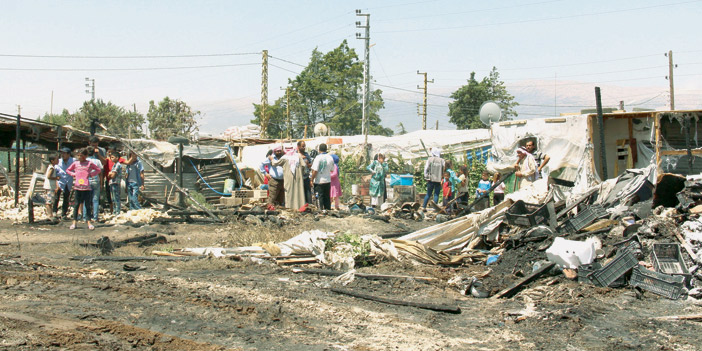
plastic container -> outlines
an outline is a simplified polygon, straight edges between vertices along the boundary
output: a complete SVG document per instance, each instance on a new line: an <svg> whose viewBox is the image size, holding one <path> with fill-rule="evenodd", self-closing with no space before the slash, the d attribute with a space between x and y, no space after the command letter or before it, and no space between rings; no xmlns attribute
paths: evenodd
<svg viewBox="0 0 702 351"><path fill-rule="evenodd" d="M638 265L633 271L630 281L631 286L638 287L664 297L671 299L678 299L682 292L684 284L684 277L679 275L677 276L669 275L648 270Z"/></svg>
<svg viewBox="0 0 702 351"><path fill-rule="evenodd" d="M223 191L223 193L228 195L232 194L232 192L234 188L235 183L234 179L225 179Z"/></svg>
<svg viewBox="0 0 702 351"><path fill-rule="evenodd" d="M584 265L579 266L577 270L578 274L578 282L585 283L594 284L591 278L591 274L598 270L602 268L601 264L598 262L593 262L592 264ZM621 287L626 286L626 277L623 275L612 283L611 282L610 287Z"/></svg>
<svg viewBox="0 0 702 351"><path fill-rule="evenodd" d="M628 250L621 250L614 258L614 259L600 269L594 272L589 276L593 283L598 286L607 287L609 286L627 273L633 268L638 265L638 261L632 252Z"/></svg>
<svg viewBox="0 0 702 351"><path fill-rule="evenodd" d="M618 250L625 250L625 249L630 251L634 254L637 259L641 260L644 256L642 250L642 245L639 238L636 234L631 236L627 239L613 244Z"/></svg>
<svg viewBox="0 0 702 351"><path fill-rule="evenodd" d="M359 193L359 186L356 184L352 184L352 189L351 187L352 195L358 195Z"/></svg>
<svg viewBox="0 0 702 351"><path fill-rule="evenodd" d="M398 174L390 174L390 179L389 183L390 187L399 185L402 186L412 186L413 184L413 178L414 178L412 174L406 174L402 175Z"/></svg>
<svg viewBox="0 0 702 351"><path fill-rule="evenodd" d="M651 255L651 261L656 272L677 276L682 276L685 282L689 283L691 279L691 275L688 268L683 259L681 252L680 245L676 243L654 243Z"/></svg>
<svg viewBox="0 0 702 351"><path fill-rule="evenodd" d="M595 257L595 247L593 242L568 240L561 237L556 237L553 242L553 243L546 251L546 255L549 261L553 262L564 268L569 268L573 269L577 268L581 265L592 263Z"/></svg>
<svg viewBox="0 0 702 351"><path fill-rule="evenodd" d="M609 214L607 212L603 207L599 205L590 205L582 211L575 216L567 220L562 224L560 232L576 232L586 227L592 223L596 220Z"/></svg>
<svg viewBox="0 0 702 351"><path fill-rule="evenodd" d="M549 213L546 204L541 205L525 203L524 201L518 200L508 209L505 215L507 222L512 225L517 225L527 227L531 227L548 221Z"/></svg>

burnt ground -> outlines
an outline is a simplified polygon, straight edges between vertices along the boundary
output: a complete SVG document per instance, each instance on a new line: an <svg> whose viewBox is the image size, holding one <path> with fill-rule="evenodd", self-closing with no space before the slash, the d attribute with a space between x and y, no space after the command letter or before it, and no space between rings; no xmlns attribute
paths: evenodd
<svg viewBox="0 0 702 351"><path fill-rule="evenodd" d="M531 272L531 260L543 259L541 250L513 251L524 257L518 260L505 253L502 263L492 268L481 265L446 267L415 264L411 262L383 262L357 270L368 273L399 274L439 278L431 284L416 280L377 281L357 278L344 289L391 298L460 306L462 313L454 314L380 303L337 294L327 287L340 287L330 277L292 272L290 266L212 258L182 262L148 261L127 262L144 270L124 271L124 262L70 260L75 255L100 255L96 249L80 247L79 243L94 243L102 236L109 236L113 241L150 233L166 233L169 243L146 248L128 246L116 249L112 256L142 256L153 250L200 246L239 246L261 241L280 241L310 229L352 231L358 233L391 233L432 224L393 220L389 223L355 217L314 219L310 216L296 218L281 226L244 222L216 225L176 224L135 227L125 226L103 226L92 232L82 229L70 231L66 222L55 226L0 224L0 348L16 350L56 349L83 350L105 349L264 350L553 350L700 350L700 322L656 320L652 317L702 313L702 307L690 301L673 301L627 288L618 289L600 288L565 279L562 275L541 277L512 299L478 299L463 295L445 282L458 274L477 275L493 269L484 281L496 289L519 278L512 275Z"/></svg>

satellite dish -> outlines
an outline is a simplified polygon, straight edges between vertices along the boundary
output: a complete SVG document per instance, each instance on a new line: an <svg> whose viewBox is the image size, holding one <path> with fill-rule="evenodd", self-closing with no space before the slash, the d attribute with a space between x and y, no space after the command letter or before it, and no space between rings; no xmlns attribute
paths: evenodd
<svg viewBox="0 0 702 351"><path fill-rule="evenodd" d="M314 132L315 136L324 136L328 134L328 128L325 124L321 123L317 123L314 127Z"/></svg>
<svg viewBox="0 0 702 351"><path fill-rule="evenodd" d="M502 112L500 106L496 103L492 101L488 101L483 103L480 108L479 113L479 118L486 126L490 126L491 124L500 120Z"/></svg>

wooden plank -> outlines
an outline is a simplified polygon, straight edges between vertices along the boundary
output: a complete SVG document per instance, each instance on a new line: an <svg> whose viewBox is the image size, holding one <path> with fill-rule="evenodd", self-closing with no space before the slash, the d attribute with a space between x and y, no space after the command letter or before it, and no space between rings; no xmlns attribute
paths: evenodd
<svg viewBox="0 0 702 351"><path fill-rule="evenodd" d="M544 273L552 268L555 264L554 262L550 262L545 264L537 270L532 273L528 276L519 281L511 286L501 291L492 297L494 299L505 297L510 297L517 293L524 285L531 282L535 280Z"/></svg>
<svg viewBox="0 0 702 351"><path fill-rule="evenodd" d="M340 294L348 295L359 298L378 302L395 305L408 306L442 312L455 313L461 313L460 307L456 306L442 304L424 303L409 301L393 299L382 297L359 293L344 289L332 288L331 291Z"/></svg>
<svg viewBox="0 0 702 351"><path fill-rule="evenodd" d="M437 281L437 278L429 277L423 277L400 275L369 274L363 273L354 273L354 275L358 277L363 278L374 280L391 280L396 279L413 280L429 282ZM322 269L308 269L296 268L291 271L294 273L299 273L316 274L330 276L339 276L346 273L342 271Z"/></svg>

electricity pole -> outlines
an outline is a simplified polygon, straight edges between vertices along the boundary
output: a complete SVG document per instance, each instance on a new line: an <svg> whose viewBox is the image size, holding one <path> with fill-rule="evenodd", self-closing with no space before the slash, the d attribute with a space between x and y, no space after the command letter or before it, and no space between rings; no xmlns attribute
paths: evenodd
<svg viewBox="0 0 702 351"><path fill-rule="evenodd" d="M430 81L427 80L427 73L425 72L419 72L419 70L417 70L417 74L419 75L423 75L424 77L424 85L422 89L418 84L417 89L423 90L423 112L421 113L422 119L422 130L426 130L427 128L426 124L427 114L427 84L430 83L434 83L434 78Z"/></svg>
<svg viewBox="0 0 702 351"><path fill-rule="evenodd" d="M91 94L91 100L94 100L95 98L95 79L93 79L86 77L85 80L87 82L85 85L86 88L90 88L85 90L86 93Z"/></svg>
<svg viewBox="0 0 702 351"><path fill-rule="evenodd" d="M289 87L285 87L286 105L286 117L288 130L287 131L287 139L291 141L291 129L292 129L290 117L289 98Z"/></svg>
<svg viewBox="0 0 702 351"><path fill-rule="evenodd" d="M670 109L673 110L675 109L674 104L674 90L673 69L678 66L673 64L673 54L671 49L671 51L664 55L668 57L669 61L669 74L666 78L669 80L670 88Z"/></svg>
<svg viewBox="0 0 702 351"><path fill-rule="evenodd" d="M364 148L367 143L368 131L369 108L370 80L369 62L370 34L370 14L363 14L360 9L356 9L356 16L366 16L366 22L363 26L360 21L356 21L356 28L365 28L365 34L363 37L360 33L356 33L356 38L365 40L364 70L363 79L364 77L362 108L362 133L365 137L364 142Z"/></svg>
<svg viewBox="0 0 702 351"><path fill-rule="evenodd" d="M267 138L268 136L267 130L268 124L268 119L266 115L266 107L268 100L268 50L263 50L262 67L262 79L261 102L261 116L260 120L261 132L261 138Z"/></svg>

